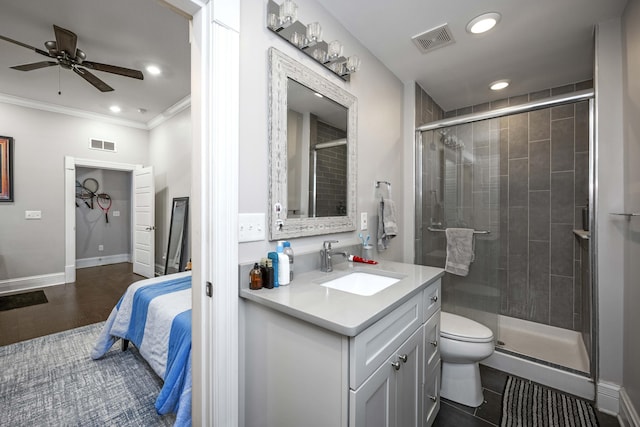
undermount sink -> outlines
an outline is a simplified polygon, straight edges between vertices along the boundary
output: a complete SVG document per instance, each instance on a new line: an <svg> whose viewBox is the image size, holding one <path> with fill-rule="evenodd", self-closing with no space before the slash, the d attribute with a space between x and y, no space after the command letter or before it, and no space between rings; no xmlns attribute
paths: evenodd
<svg viewBox="0 0 640 427"><path fill-rule="evenodd" d="M319 284L325 287L363 296L370 296L375 294L400 281L404 276L392 273L378 274L356 271L349 274L325 281Z"/></svg>

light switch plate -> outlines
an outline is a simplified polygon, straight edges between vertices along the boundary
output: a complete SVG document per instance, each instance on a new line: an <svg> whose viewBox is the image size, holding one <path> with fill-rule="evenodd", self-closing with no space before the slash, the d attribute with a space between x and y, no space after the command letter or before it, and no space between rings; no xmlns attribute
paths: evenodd
<svg viewBox="0 0 640 427"><path fill-rule="evenodd" d="M119 217L120 215L120 211L116 210L114 212L113 210L112 216L115 217Z"/></svg>
<svg viewBox="0 0 640 427"><path fill-rule="evenodd" d="M266 236L265 231L266 222L265 221L265 213L259 213L249 214L245 213L243 214L239 214L239 223L238 238L239 242L245 242L265 240Z"/></svg>
<svg viewBox="0 0 640 427"><path fill-rule="evenodd" d="M39 211L25 211L25 219L41 219L42 217L41 211L37 210Z"/></svg>
<svg viewBox="0 0 640 427"><path fill-rule="evenodd" d="M368 219L367 212L361 212L361 221L360 230L367 230L368 226Z"/></svg>

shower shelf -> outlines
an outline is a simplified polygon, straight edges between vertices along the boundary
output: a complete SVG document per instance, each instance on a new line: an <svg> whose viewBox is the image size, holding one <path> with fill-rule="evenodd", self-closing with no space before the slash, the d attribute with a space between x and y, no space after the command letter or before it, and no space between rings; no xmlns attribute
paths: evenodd
<svg viewBox="0 0 640 427"><path fill-rule="evenodd" d="M446 230L447 229L442 229L430 227L427 227L427 231L428 230L432 232L445 232ZM486 230L474 230L473 233L476 234L490 234L490 231Z"/></svg>

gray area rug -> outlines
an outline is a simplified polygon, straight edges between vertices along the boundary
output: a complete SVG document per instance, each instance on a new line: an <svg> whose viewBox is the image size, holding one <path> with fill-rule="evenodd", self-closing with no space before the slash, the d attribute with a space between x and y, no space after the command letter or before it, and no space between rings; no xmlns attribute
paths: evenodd
<svg viewBox="0 0 640 427"><path fill-rule="evenodd" d="M508 427L516 426L523 427L560 426L584 427L599 426L593 406L587 401L571 396L523 379L509 376L503 394L501 427Z"/></svg>
<svg viewBox="0 0 640 427"><path fill-rule="evenodd" d="M88 356L104 322L91 325L6 346L0 347L0 426L172 426L176 416L159 416L155 410L154 404L163 382L152 370L131 345L126 352L122 352L117 344L100 360L94 361Z"/></svg>

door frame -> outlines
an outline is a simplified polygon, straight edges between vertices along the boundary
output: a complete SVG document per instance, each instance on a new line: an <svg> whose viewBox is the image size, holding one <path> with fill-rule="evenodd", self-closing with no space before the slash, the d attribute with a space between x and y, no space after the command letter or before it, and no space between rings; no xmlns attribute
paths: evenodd
<svg viewBox="0 0 640 427"><path fill-rule="evenodd" d="M97 160L77 158L70 156L65 156L64 167L65 221L65 283L70 283L75 282L76 276L76 222L75 195L76 167L82 167L131 172L141 167L141 165L111 162ZM131 234L130 239L134 239Z"/></svg>

